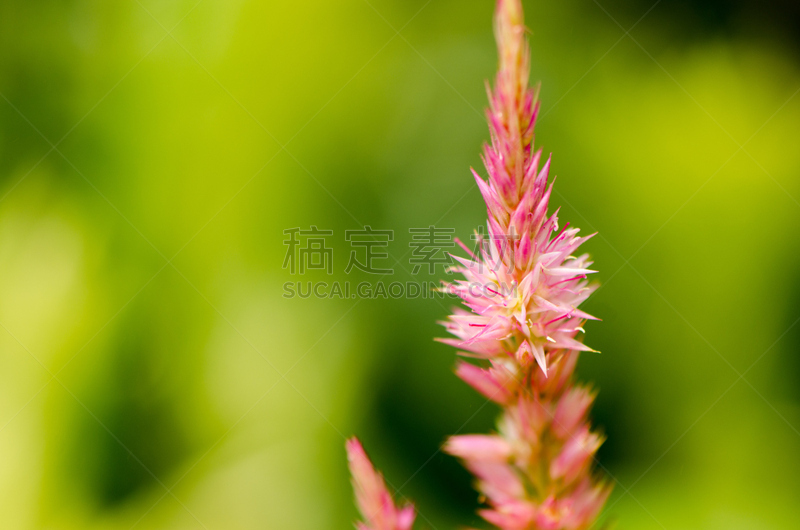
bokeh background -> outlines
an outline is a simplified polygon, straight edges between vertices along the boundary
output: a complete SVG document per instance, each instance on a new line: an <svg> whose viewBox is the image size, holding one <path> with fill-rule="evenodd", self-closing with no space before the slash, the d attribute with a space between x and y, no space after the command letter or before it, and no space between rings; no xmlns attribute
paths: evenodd
<svg viewBox="0 0 800 530"><path fill-rule="evenodd" d="M485 83L496 67L489 0L196 1L3 0L0 14L0 527L12 529L346 529L355 521L343 439L357 433L395 490L419 504L419 528L484 527L473 513L478 503L467 472L437 449L448 434L490 430L498 411L453 376L454 350L434 341L451 299L284 299L284 281L378 281L374 275L344 271L351 248L344 233L367 225L396 232L382 265L394 268L387 281L438 281L445 273L411 275L409 228L443 226L465 240L486 217L470 171L488 134L482 115ZM593 417L609 437L598 458L617 485L603 519L619 529L790 529L800 520L800 127L800 11L794 1L651 0L537 0L524 3L531 35L533 79L542 81L537 143L553 155L562 220L600 234L588 243L603 285L586 307L604 319L587 327L587 342L604 353L583 355L578 374L600 390ZM333 275L315 269L300 276L284 268L286 228L332 230Z"/></svg>

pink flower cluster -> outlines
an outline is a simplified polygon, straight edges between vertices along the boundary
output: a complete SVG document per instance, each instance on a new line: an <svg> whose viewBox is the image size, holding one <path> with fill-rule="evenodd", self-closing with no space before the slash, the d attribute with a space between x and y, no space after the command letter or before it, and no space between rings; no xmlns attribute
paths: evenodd
<svg viewBox="0 0 800 530"><path fill-rule="evenodd" d="M459 361L455 372L461 379L503 408L497 434L452 436L445 444L445 451L461 459L473 474L488 506L479 513L490 523L503 530L579 530L591 527L611 492L610 486L593 475L594 455L604 439L589 428L588 413L595 393L573 382L573 374L580 351L593 351L579 340L585 320L595 318L577 308L597 288L586 280L592 266L587 254L576 255L579 246L591 236L578 237L578 229L558 226L557 212L547 215L553 182L549 181L550 159L541 165L541 150L533 151L534 126L539 109L536 92L528 87L529 54L520 0L498 0L495 15L495 32L499 49L500 65L487 114L492 142L484 147L483 160L489 177L487 182L473 171L488 211L487 234L479 235L476 253L463 246L471 258L456 258L461 264L453 269L465 277L444 287L461 298L468 310L459 309L443 324L455 338L441 340L475 362ZM379 525L374 522L364 530L406 530L399 523Z"/></svg>

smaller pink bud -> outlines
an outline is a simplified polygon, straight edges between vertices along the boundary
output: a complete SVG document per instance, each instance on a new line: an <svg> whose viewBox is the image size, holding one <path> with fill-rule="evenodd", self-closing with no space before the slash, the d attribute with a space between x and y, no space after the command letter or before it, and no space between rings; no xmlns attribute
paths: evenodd
<svg viewBox="0 0 800 530"><path fill-rule="evenodd" d="M586 468L594 454L600 446L602 440L597 434L590 432L588 427L584 426L565 443L561 452L550 465L550 476L555 479L563 479L568 483L573 482Z"/></svg>
<svg viewBox="0 0 800 530"><path fill-rule="evenodd" d="M515 358L521 365L525 367L530 366L534 359L533 352L531 345L526 339L520 345L515 354Z"/></svg>
<svg viewBox="0 0 800 530"><path fill-rule="evenodd" d="M512 449L510 445L506 440L499 436L493 435L460 435L450 437L444 446L444 450L451 455L467 460L478 460L500 462L504 462L508 460L512 454Z"/></svg>
<svg viewBox="0 0 800 530"><path fill-rule="evenodd" d="M559 438L564 439L568 438L585 418L589 408L594 399L594 395L588 389L580 387L575 387L564 394L560 400L556 409L553 419L553 431Z"/></svg>
<svg viewBox="0 0 800 530"><path fill-rule="evenodd" d="M539 440L542 431L551 418L552 414L540 400L534 397L530 397L520 396L514 406L508 408L504 419L504 423L509 431L514 433L513 436L528 443Z"/></svg>
<svg viewBox="0 0 800 530"><path fill-rule="evenodd" d="M571 483L586 469L587 465L603 441L598 435L589 431L588 427L584 426L567 441L556 459L551 463L550 470L550 474L553 479L562 479L567 483Z"/></svg>

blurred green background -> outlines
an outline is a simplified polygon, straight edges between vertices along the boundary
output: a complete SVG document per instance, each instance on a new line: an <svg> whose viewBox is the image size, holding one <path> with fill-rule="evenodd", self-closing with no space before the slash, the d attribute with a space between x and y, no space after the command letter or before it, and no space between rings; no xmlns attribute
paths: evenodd
<svg viewBox="0 0 800 530"><path fill-rule="evenodd" d="M491 1L351 0L321 2L4 0L0 8L0 525L12 529L345 529L355 521L343 439L357 433L395 490L419 504L421 528L481 527L469 475L437 449L449 433L490 430L497 411L453 375L454 349L434 342L451 299L284 299L286 281L377 281L374 275L344 271L351 248L344 233L365 226L395 230L385 281L437 281L444 273L410 275L409 227L450 227L464 240L486 217L468 167L480 167L479 150L487 135L484 83L495 72ZM531 35L533 80L543 81L537 143L553 155L562 220L600 234L588 243L602 286L586 307L604 320L587 326L587 342L604 353L583 355L578 373L600 389L594 416L609 437L598 458L617 484L604 518L620 529L790 529L800 520L800 238L800 16L795 2L539 0L525 3ZM301 276L284 269L284 229L332 229L333 275L315 269Z"/></svg>

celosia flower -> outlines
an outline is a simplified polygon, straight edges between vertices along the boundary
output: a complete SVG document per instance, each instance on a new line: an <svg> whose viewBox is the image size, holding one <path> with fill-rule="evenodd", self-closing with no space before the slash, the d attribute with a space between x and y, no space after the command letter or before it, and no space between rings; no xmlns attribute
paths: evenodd
<svg viewBox="0 0 800 530"><path fill-rule="evenodd" d="M414 507L409 504L401 508L396 507L382 477L374 468L357 438L351 438L346 444L349 465L355 492L356 502L360 512L365 521L357 524L358 530L411 530L415 517Z"/></svg>
<svg viewBox="0 0 800 530"><path fill-rule="evenodd" d="M539 107L535 91L528 88L529 58L520 0L498 0L495 16L495 31L499 48L500 66L487 112L492 142L484 147L483 159L488 175L488 182L472 171L488 209L487 236L479 236L480 249L468 258L457 258L460 264L452 269L465 277L446 286L449 291L459 296L471 311L457 310L444 325L456 338L442 340L487 366L460 361L455 373L481 393L504 407L497 435L454 436L445 444L445 450L461 459L477 479L477 485L490 507L480 512L487 521L504 530L531 530L586 529L593 523L611 490L606 484L591 477L592 462L603 437L591 431L586 418L595 394L571 382L579 351L592 351L577 338L586 319L595 319L578 308L596 288L586 280L592 266L587 254L576 255L579 246L590 237L579 237L577 229L566 226L559 231L557 212L547 215L553 184L549 179L551 159L541 165L541 151L533 150L534 126Z"/></svg>
<svg viewBox="0 0 800 530"><path fill-rule="evenodd" d="M520 0L498 0L495 15L495 32L499 49L499 67L487 114L492 138L482 154L489 181L472 171L487 207L487 235L478 235L479 248L474 253L462 244L470 258L455 257L460 265L452 268L465 278L446 285L445 289L459 296L470 311L458 308L444 324L454 338L440 340L458 348L462 356L475 359L478 364L459 360L455 373L480 393L503 407L497 434L452 436L443 449L461 459L476 478L476 485L488 505L479 515L502 530L585 530L593 524L610 493L610 486L592 475L593 459L604 438L591 430L587 417L595 393L573 383L573 374L580 351L593 351L579 340L585 320L595 318L578 308L596 288L586 279L593 271L587 254L576 255L579 246L591 236L579 237L577 228L559 227L557 212L547 215L554 181L549 179L551 159L541 164L541 151L533 150L534 127L539 108L536 92L528 87L529 55ZM413 507L396 510L385 487L355 440L347 442L358 504L367 522L358 528L365 530L409 529L413 520Z"/></svg>

